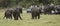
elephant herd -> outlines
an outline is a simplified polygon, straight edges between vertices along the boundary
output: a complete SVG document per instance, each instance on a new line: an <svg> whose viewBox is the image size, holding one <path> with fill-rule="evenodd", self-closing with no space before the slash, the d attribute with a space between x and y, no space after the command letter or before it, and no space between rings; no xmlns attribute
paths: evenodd
<svg viewBox="0 0 60 26"><path fill-rule="evenodd" d="M20 7L13 9L15 10L8 9L6 10L4 15L3 20L6 16L6 19L12 19L12 14L14 18L14 20L18 20L18 16L22 21L22 19L20 15L22 12L22 8L18 8Z"/></svg>
<svg viewBox="0 0 60 26"><path fill-rule="evenodd" d="M59 13L60 15L60 12L57 11L60 11L59 8L60 10L60 6L48 5L43 6L45 7L40 6L36 7L38 6L34 6L31 10L32 19L40 19L40 15L41 13L48 14L58 14ZM23 20L21 16L19 15L23 13L22 11L23 11L21 7L18 7L14 9L13 10L9 9L6 10L3 18L10 19L12 19L12 14L14 18L14 20L18 20L19 17L22 21Z"/></svg>

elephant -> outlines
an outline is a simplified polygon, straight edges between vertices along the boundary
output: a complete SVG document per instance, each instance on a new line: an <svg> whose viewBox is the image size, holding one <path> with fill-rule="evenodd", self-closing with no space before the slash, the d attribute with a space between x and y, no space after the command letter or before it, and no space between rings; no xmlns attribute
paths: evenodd
<svg viewBox="0 0 60 26"><path fill-rule="evenodd" d="M18 20L18 16L22 21L22 19L20 15L22 12L22 8L18 8L17 6L17 8L13 10L13 14L14 20Z"/></svg>
<svg viewBox="0 0 60 26"><path fill-rule="evenodd" d="M6 16L6 19L12 19L12 10L11 9L7 9L4 14L3 20Z"/></svg>
<svg viewBox="0 0 60 26"><path fill-rule="evenodd" d="M40 18L41 9L37 7L33 7L31 10L32 19L37 19L37 15L39 20Z"/></svg>

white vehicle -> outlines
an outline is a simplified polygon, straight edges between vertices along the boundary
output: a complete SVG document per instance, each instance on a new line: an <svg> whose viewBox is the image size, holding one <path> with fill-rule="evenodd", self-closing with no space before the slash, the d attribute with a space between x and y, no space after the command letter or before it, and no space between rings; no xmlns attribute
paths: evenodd
<svg viewBox="0 0 60 26"><path fill-rule="evenodd" d="M31 8L27 9L27 13L31 13L31 9L29 9Z"/></svg>

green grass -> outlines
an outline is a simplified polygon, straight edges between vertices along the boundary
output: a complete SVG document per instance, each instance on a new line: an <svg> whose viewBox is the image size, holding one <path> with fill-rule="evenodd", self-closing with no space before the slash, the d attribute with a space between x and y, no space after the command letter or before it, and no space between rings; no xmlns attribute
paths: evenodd
<svg viewBox="0 0 60 26"><path fill-rule="evenodd" d="M31 16L31 14L30 13L26 13L26 10L23 11L23 15L22 13L21 16L23 20L20 20L20 19L16 21L13 19L11 20L3 19L5 10L1 9L0 12L0 26L60 26L60 15L41 15L41 17L38 21L38 19L33 19L32 21Z"/></svg>

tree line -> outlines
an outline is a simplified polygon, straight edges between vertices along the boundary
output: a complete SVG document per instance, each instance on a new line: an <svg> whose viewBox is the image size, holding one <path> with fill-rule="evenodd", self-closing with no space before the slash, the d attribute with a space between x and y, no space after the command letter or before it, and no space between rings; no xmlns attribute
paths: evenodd
<svg viewBox="0 0 60 26"><path fill-rule="evenodd" d="M60 4L60 0L0 0L0 7L11 7L19 5L19 6L28 7L32 4L37 5L41 4L41 3L45 5L46 3L46 5L52 3L57 4L55 5Z"/></svg>

